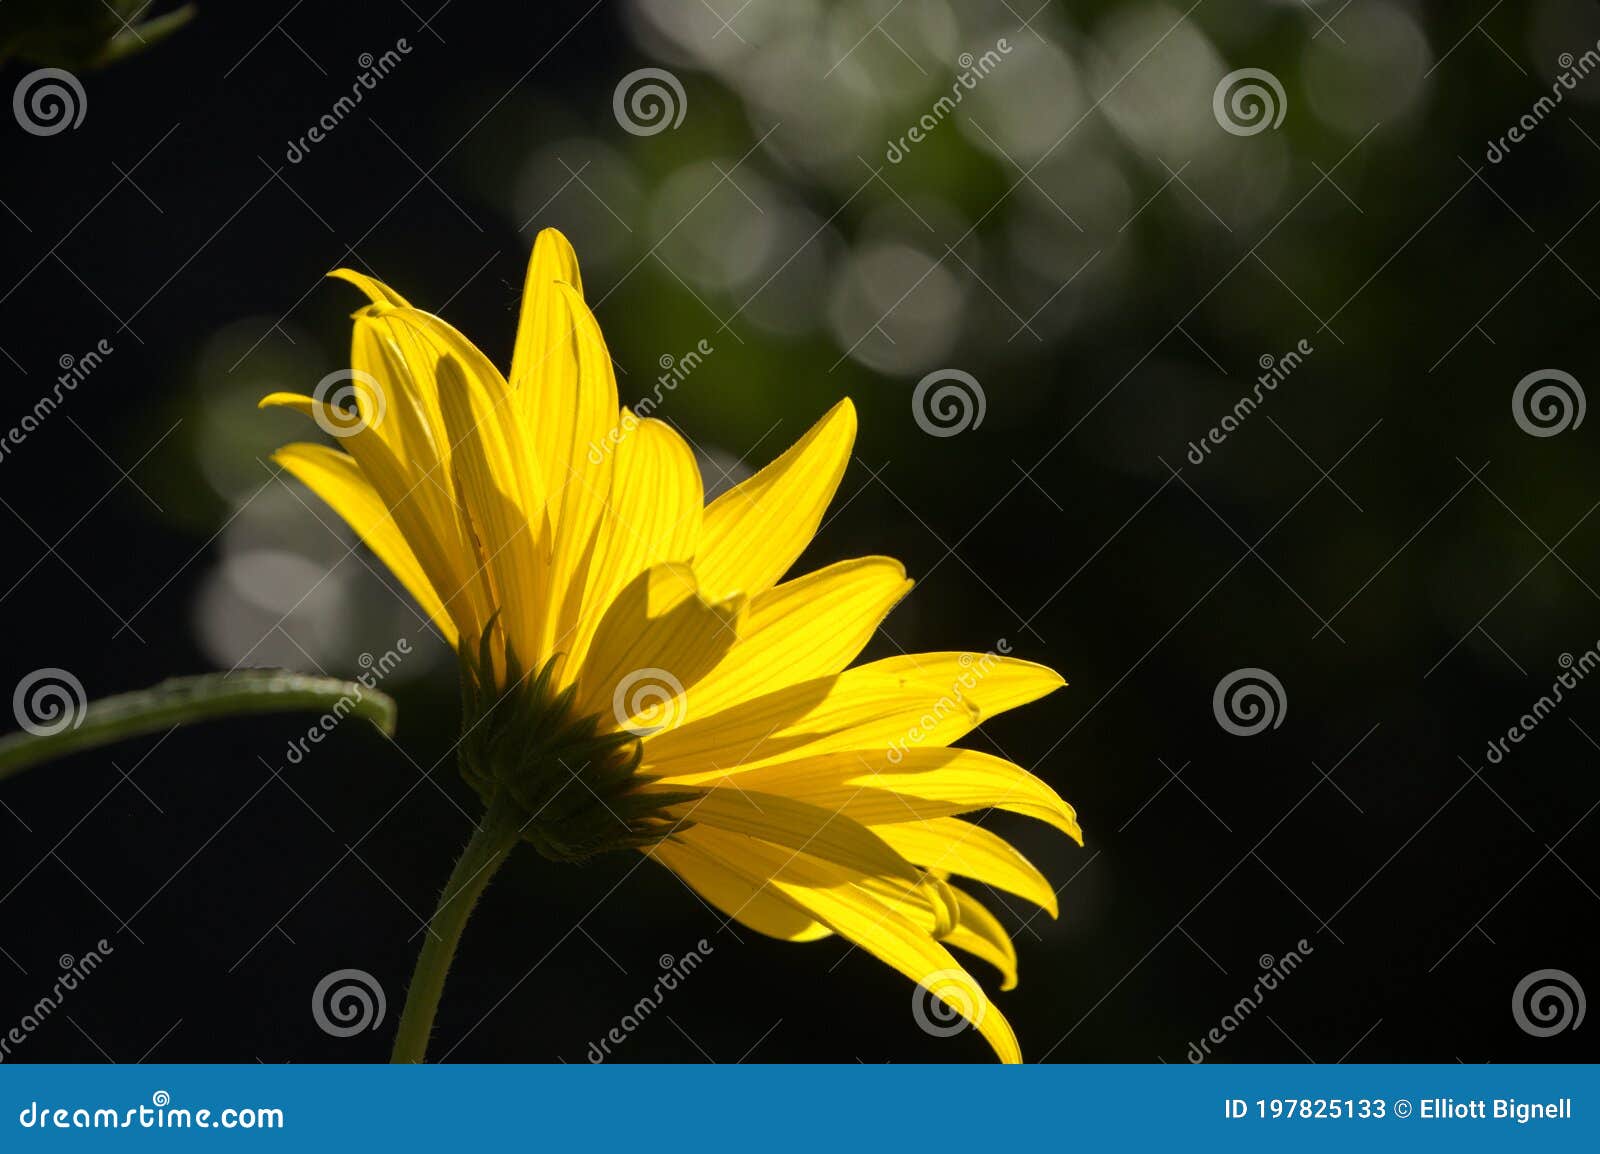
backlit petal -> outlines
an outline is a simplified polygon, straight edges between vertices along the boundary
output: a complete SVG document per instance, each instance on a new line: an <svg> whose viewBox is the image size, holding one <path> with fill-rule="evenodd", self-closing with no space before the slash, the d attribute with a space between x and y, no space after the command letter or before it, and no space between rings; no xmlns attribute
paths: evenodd
<svg viewBox="0 0 1600 1154"><path fill-rule="evenodd" d="M753 596L771 587L783 576L811 540L848 464L856 433L856 415L852 403L845 398L811 428L800 441L759 472L722 494L707 508L695 565L707 590L724 594L741 591Z"/></svg>
<svg viewBox="0 0 1600 1154"><path fill-rule="evenodd" d="M324 445L301 443L286 445L273 454L272 459L306 485L338 514L402 583L453 646L458 636L455 626L385 504L352 456Z"/></svg>
<svg viewBox="0 0 1600 1154"><path fill-rule="evenodd" d="M933 936L906 916L854 883L848 870L800 854L785 862L782 850L745 839L738 835L706 830L701 835L709 844L730 846L727 859L735 864L752 884L765 884L807 911L816 920L931 991L951 1010L971 1020L1004 1063L1021 1062L1021 1053L1011 1027L979 985Z"/></svg>
<svg viewBox="0 0 1600 1154"><path fill-rule="evenodd" d="M697 714L714 713L748 699L807 680L840 672L859 654L886 615L912 588L901 563L885 557L867 557L838 563L784 583L760 594L751 603L744 637L717 668L705 678L696 695Z"/></svg>
<svg viewBox="0 0 1600 1154"><path fill-rule="evenodd" d="M1082 844L1082 834L1073 809L1045 782L1013 763L980 751L963 749L912 749L895 760L883 751L846 750L725 774L715 780L748 789L781 793L843 812L871 826L944 817L985 808L998 808L1043 820ZM694 774L659 779L663 785L681 785Z"/></svg>
<svg viewBox="0 0 1600 1154"><path fill-rule="evenodd" d="M552 561L550 632L546 644L552 653L567 652L573 644L583 609L583 598L604 512L609 502L615 459L603 449L620 418L612 361L594 317L574 287L557 284L554 311L564 314L576 370L571 382L560 386L548 381L539 386L547 391L536 412L526 413L525 421L552 421L552 407L560 407L557 430L562 442L542 451L556 453L560 468L546 467L551 522L555 531ZM560 680L569 681L576 671L568 668Z"/></svg>
<svg viewBox="0 0 1600 1154"><path fill-rule="evenodd" d="M343 436L341 441L384 502L431 585L442 600L461 635L475 636L487 621L490 610L468 567L461 545L461 527L454 516L443 522L432 516L428 503L420 496L420 487L406 466L374 430L359 427ZM310 417L321 413L324 425L343 427L344 418L316 398L294 393L275 393L261 399L259 407L290 407Z"/></svg>
<svg viewBox="0 0 1600 1154"><path fill-rule="evenodd" d="M1002 991L1014 990L1018 981L1018 959L1013 941L992 913L973 896L952 886L958 902L959 920L955 928L941 940L947 945L972 953L998 968L1002 975Z"/></svg>
<svg viewBox="0 0 1600 1154"><path fill-rule="evenodd" d="M915 884L922 874L874 832L838 812L784 796L729 788L714 788L693 800L669 807L667 816L753 837L815 856L864 873L898 877Z"/></svg>
<svg viewBox="0 0 1600 1154"><path fill-rule="evenodd" d="M346 281L364 292L374 304L401 307L409 307L408 302L399 294L378 279L351 269L341 268L330 272L327 276Z"/></svg>
<svg viewBox="0 0 1600 1154"><path fill-rule="evenodd" d="M909 861L925 867L971 878L1028 900L1055 917L1059 914L1056 896L1047 879L1009 842L984 827L953 817L890 823L875 823L872 830Z"/></svg>
<svg viewBox="0 0 1600 1154"><path fill-rule="evenodd" d="M693 710L692 689L701 677L718 663L736 641L746 608L742 595L714 603L702 597L692 567L680 564L663 564L641 573L613 602L597 630L587 658L578 676L575 708L579 715L600 715L606 729L628 728L645 731L684 710Z"/></svg>
<svg viewBox="0 0 1600 1154"><path fill-rule="evenodd" d="M752 766L839 750L860 749L904 756L910 751L947 746L988 718L1042 696L1064 684L1059 675L1042 666L989 654L942 653L893 658L850 669L834 677L812 679L735 705L708 716L689 711L680 727L651 736L645 744L644 770L688 783L708 781L739 766Z"/></svg>
<svg viewBox="0 0 1600 1154"><path fill-rule="evenodd" d="M567 465L572 455L580 389L572 310L558 286L568 284L581 298L582 288L577 259L568 241L558 230L546 228L537 235L527 270L509 380L516 393L521 420L544 473L547 492L558 492L564 487ZM552 522L559 528L560 510L552 512Z"/></svg>
<svg viewBox="0 0 1600 1154"><path fill-rule="evenodd" d="M833 931L813 919L794 903L770 890L764 883L755 884L726 866L716 855L709 853L697 843L692 829L647 849L647 854L666 866L708 902L741 924L770 937L793 942L811 941L830 936Z"/></svg>
<svg viewBox="0 0 1600 1154"><path fill-rule="evenodd" d="M525 461L519 459L516 439L506 437L506 426L496 417L506 398L477 377L470 379L453 356L445 356L436 368L443 416L452 445L451 465L479 547L479 571L490 583L493 601L502 610L497 622L527 670L542 656L536 644L544 612L548 572L545 556L544 522L539 509L529 509Z"/></svg>
<svg viewBox="0 0 1600 1154"><path fill-rule="evenodd" d="M703 504L702 483L692 450L671 427L657 420L640 420L625 411L614 447L608 443L607 451L615 453L615 469L609 501L602 518L595 554L589 568L581 619L569 649L571 668L581 667L595 629L613 600L636 576L658 563L691 561L698 536Z"/></svg>

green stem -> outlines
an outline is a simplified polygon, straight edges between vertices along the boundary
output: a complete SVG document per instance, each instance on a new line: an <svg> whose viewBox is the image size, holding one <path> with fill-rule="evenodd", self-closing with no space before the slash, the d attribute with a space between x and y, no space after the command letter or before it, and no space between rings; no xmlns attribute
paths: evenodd
<svg viewBox="0 0 1600 1154"><path fill-rule="evenodd" d="M423 1063L446 977L468 918L487 883L517 843L521 824L518 813L496 798L468 842L450 875L428 927L413 973L391 1058L394 1063Z"/></svg>
<svg viewBox="0 0 1600 1154"><path fill-rule="evenodd" d="M242 671L171 679L147 689L100 699L88 705L47 697L39 703L59 708L41 719L62 725L58 732L9 734L0 739L0 780L45 760L185 724L237 715L318 709L337 719L352 715L365 718L386 734L394 733L396 703L385 694L355 682L270 671ZM29 710L27 694L19 707L25 716L39 716L40 710Z"/></svg>

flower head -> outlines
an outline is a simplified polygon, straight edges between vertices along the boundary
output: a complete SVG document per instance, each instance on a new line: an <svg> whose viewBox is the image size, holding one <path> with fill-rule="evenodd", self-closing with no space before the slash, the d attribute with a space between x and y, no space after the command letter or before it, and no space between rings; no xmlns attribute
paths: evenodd
<svg viewBox="0 0 1600 1154"><path fill-rule="evenodd" d="M937 1006L973 1023L1005 1061L1021 1059L1012 1029L947 947L964 950L998 967L1007 990L1016 983L1016 952L1003 926L952 877L971 879L1057 912L1050 883L1004 839L961 815L997 807L1042 819L1082 843L1074 812L1048 785L1006 759L951 746L986 719L1062 686L1054 671L998 653L913 654L850 667L882 620L911 587L900 563L885 557L856 558L783 580L816 531L851 456L857 418L844 399L776 460L706 505L693 450L670 425L620 409L611 359L582 294L577 262L564 236L546 229L533 248L509 380L457 330L363 273L337 271L370 299L354 316L350 411L324 395L271 394L261 404L297 407L337 434L343 445L288 444L274 458L334 507L401 581L463 658L463 772L491 809L514 812L521 836L551 858L570 859L617 847L644 851L730 917L763 934L798 942L839 934L926 987Z"/></svg>

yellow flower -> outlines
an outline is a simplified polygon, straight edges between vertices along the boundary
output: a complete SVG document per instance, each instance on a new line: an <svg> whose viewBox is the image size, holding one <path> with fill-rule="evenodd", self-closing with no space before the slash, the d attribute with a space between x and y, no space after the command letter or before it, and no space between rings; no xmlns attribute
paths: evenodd
<svg viewBox="0 0 1600 1154"><path fill-rule="evenodd" d="M988 718L1041 697L1064 684L1050 669L1002 655L952 652L900 656L847 669L910 584L900 563L885 557L853 558L783 581L817 529L851 456L857 417L844 399L774 462L706 505L693 451L668 424L620 409L611 360L582 294L577 262L564 236L546 229L533 248L509 380L463 335L363 273L336 272L371 298L355 315L349 382L355 413L324 396L272 394L261 403L302 409L344 445L288 444L274 458L334 508L397 576L461 655L466 691L462 770L508 833L483 859L496 866L519 836L555 859L632 846L672 871L711 904L754 931L798 943L837 933L927 988L936 1018L973 1023L1004 1061L1021 1060L1012 1027L946 947L962 949L998 967L1006 990L1016 984L1016 950L1000 922L950 876L968 878L1058 912L1051 885L1011 844L961 815L994 807L1037 817L1082 843L1074 812L1048 785L1006 759L950 746Z"/></svg>

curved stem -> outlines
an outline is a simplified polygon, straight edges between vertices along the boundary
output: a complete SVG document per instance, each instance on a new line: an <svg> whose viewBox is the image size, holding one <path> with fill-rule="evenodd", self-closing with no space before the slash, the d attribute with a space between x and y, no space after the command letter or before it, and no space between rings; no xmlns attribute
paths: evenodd
<svg viewBox="0 0 1600 1154"><path fill-rule="evenodd" d="M431 919L413 973L390 1062L423 1062L446 977L468 918L487 883L517 843L520 823L516 812L496 798L468 842L452 872Z"/></svg>
<svg viewBox="0 0 1600 1154"><path fill-rule="evenodd" d="M390 736L395 729L396 703L384 693L355 682L272 671L241 671L170 679L147 689L103 698L84 706L81 687L50 682L24 694L18 712L37 716L34 731L0 736L0 780L39 762L178 725L247 714L319 709L331 717L362 716Z"/></svg>

